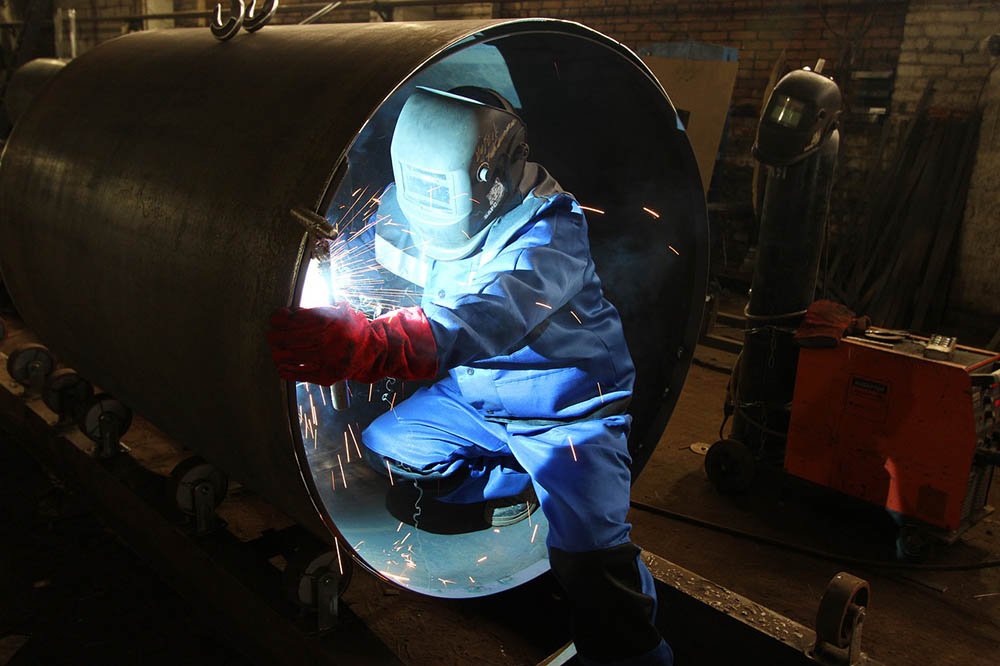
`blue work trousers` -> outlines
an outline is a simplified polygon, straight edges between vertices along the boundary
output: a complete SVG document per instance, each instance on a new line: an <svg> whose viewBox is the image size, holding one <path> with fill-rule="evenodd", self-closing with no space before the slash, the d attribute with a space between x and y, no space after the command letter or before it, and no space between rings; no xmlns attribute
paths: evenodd
<svg viewBox="0 0 1000 666"><path fill-rule="evenodd" d="M631 418L625 414L566 423L488 420L464 399L452 377L446 377L428 388L423 388L372 423L362 435L366 446L378 455L398 461L415 470L414 476L427 480L467 473L464 483L438 500L455 503L468 503L520 494L531 481L550 527L547 542L553 571L574 604L577 648L583 663L627 664L637 666L670 666L673 657L653 625L657 603L652 577L629 538L630 459L627 442Z"/></svg>

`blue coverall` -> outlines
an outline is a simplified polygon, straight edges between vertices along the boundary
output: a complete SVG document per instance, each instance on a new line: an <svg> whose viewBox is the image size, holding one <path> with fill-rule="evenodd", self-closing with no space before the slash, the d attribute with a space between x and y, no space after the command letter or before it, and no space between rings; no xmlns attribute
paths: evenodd
<svg viewBox="0 0 1000 666"><path fill-rule="evenodd" d="M670 649L662 640L650 651L657 632L651 625L656 605L652 578L629 539L630 459L627 442L632 417L625 413L634 382L634 369L617 311L604 297L591 255L586 220L580 207L538 164L528 163L521 185L522 202L493 223L481 250L464 259L444 261L417 258L376 236L376 256L382 265L423 288L422 307L430 323L438 351L439 367L449 373L374 420L362 435L370 450L436 478L463 471L467 479L439 501L468 503L517 495L531 481L549 525L547 544L554 573L576 602L577 646L584 663L672 664ZM403 219L390 196L385 196L377 217ZM624 623L644 625L631 630L608 626L616 615ZM627 653L630 630L643 651ZM622 618L622 604L641 611ZM594 608L580 608L580 598L589 598ZM593 632L620 634L586 640Z"/></svg>

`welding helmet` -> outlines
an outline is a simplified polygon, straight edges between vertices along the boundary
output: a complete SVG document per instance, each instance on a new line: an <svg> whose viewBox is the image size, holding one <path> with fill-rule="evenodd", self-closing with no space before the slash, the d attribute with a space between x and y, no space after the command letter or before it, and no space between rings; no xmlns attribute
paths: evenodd
<svg viewBox="0 0 1000 666"><path fill-rule="evenodd" d="M761 116L753 149L753 156L764 164L775 166L788 166L804 159L816 151L837 126L841 105L841 93L837 84L826 76L807 70L796 70L785 75L774 87Z"/></svg>
<svg viewBox="0 0 1000 666"><path fill-rule="evenodd" d="M398 206L409 224L414 239L427 257L442 260L460 259L470 255L481 245L493 221L508 210L514 200L527 155L526 130L523 122L504 98L492 90L468 87L446 92L418 86L407 100L398 117L390 149Z"/></svg>

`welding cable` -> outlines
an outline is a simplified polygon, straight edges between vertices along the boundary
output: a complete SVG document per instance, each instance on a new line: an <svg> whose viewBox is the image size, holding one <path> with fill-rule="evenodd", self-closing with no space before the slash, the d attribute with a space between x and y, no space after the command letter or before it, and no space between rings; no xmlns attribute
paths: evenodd
<svg viewBox="0 0 1000 666"><path fill-rule="evenodd" d="M855 566L879 568L894 570L939 571L966 571L1000 567L1000 560L995 559L972 563L956 564L926 564L882 561L837 554L752 533L636 501L629 502L633 508L646 512L744 539L821 559L839 562Z"/></svg>

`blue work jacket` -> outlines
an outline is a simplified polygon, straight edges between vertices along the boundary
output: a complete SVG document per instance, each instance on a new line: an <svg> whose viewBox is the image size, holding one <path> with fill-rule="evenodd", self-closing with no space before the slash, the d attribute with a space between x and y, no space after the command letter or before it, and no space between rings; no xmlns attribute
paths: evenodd
<svg viewBox="0 0 1000 666"><path fill-rule="evenodd" d="M519 189L520 203L493 223L480 250L463 259L444 261L423 257L410 240L403 240L405 218L395 205L395 188L386 191L376 217L380 220L375 239L376 260L397 275L423 287L421 305L431 325L437 348L439 367L451 374L465 399L491 421L570 422L624 412L632 392L634 369L616 308L605 299L590 251L587 222L579 204L539 165L528 162Z"/></svg>

